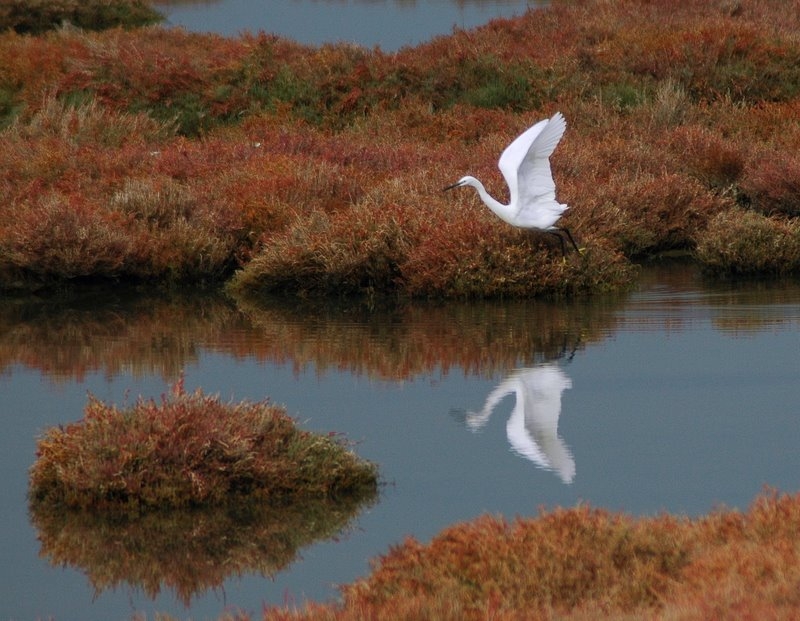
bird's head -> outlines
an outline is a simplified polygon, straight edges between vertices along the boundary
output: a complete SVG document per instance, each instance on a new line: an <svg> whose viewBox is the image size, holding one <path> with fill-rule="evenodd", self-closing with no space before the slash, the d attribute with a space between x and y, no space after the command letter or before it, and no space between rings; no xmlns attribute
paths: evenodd
<svg viewBox="0 0 800 621"><path fill-rule="evenodd" d="M468 175L463 177L458 181L442 189L444 191L460 187L468 186L469 185L475 187L478 182L478 180L471 176Z"/></svg>

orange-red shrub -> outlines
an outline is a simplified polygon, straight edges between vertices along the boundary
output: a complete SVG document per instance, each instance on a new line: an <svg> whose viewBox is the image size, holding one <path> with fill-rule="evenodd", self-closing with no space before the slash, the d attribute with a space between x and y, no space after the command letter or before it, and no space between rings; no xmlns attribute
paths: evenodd
<svg viewBox="0 0 800 621"><path fill-rule="evenodd" d="M248 498L269 502L315 498L374 495L378 483L376 465L361 460L334 434L323 436L299 430L284 410L265 402L226 404L199 391L184 393L182 380L160 402L139 398L133 406L122 410L91 397L82 420L64 427L49 429L37 443L37 458L30 473L30 497L38 509L156 509L219 505Z"/></svg>
<svg viewBox="0 0 800 621"><path fill-rule="evenodd" d="M767 215L781 214L795 217L800 215L800 157L796 153L772 150L758 150L751 159L747 167L741 184L743 192L747 198L751 207Z"/></svg>
<svg viewBox="0 0 800 621"><path fill-rule="evenodd" d="M692 125L677 127L670 138L670 149L674 150L676 160L687 173L701 182L704 186L719 192L730 191L739 181L745 167L746 155L741 145L726 139L704 127Z"/></svg>
<svg viewBox="0 0 800 621"><path fill-rule="evenodd" d="M343 602L336 604L308 604L301 611L275 607L265 610L263 619L298 620L412 619L473 620L490 618L507 620L538 619L680 619L691 621L713 618L747 618L794 619L800 607L800 544L795 534L800 524L800 496L767 493L757 499L746 513L720 510L696 519L676 518L667 515L638 519L582 506L572 509L562 509L511 522L495 517L483 517L445 529L425 545L409 538L376 560L369 575L342 588Z"/></svg>

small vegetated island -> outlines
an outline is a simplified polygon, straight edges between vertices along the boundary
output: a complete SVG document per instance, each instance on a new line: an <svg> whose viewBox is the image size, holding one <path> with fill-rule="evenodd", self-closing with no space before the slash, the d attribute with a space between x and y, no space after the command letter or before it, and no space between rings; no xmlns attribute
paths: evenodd
<svg viewBox="0 0 800 621"><path fill-rule="evenodd" d="M712 274L790 274L800 272L800 5L797 0L553 0L548 7L390 54L347 44L308 47L265 33L229 38L153 27L96 31L74 11L125 3L8 1L0 7L0 288L28 289L106 279L147 284L225 283L233 295L390 293L414 298L565 295L615 289L632 282L636 261L663 253L688 253ZM495 517L453 526L425 545L409 539L378 560L369 576L345 588L340 603L266 611L267 619L795 618L800 607L800 498L766 492L746 512L720 511L694 520L667 517L633 519L583 507L512 522ZM205 410L226 408L197 394L143 404L126 413L92 401L83 423L46 433L31 475L32 505L108 506L209 502L234 493L269 498L277 489L337 487L329 480L312 482L304 460L267 472L250 470L278 446L249 429L218 437L205 420L193 433L160 447L155 430L172 416L171 432L189 434L179 415L199 403ZM552 158L558 201L571 205L563 219L585 252L564 257L547 235L529 235L499 222L474 197L441 194L454 177L469 171L496 193L503 184L495 160L505 145L533 122L561 110L569 128ZM265 406L237 406L257 427L281 424ZM320 473L340 472L329 460L341 447L322 441ZM357 487L374 489L374 470L355 461ZM302 451L290 432L281 448ZM144 468L158 454L163 468Z"/></svg>
<svg viewBox="0 0 800 621"><path fill-rule="evenodd" d="M37 458L30 472L30 506L44 554L54 563L76 565L87 573L97 591L127 582L155 595L165 585L172 586L187 604L195 594L220 586L228 574L258 571L270 576L289 564L303 545L338 534L362 507L376 500L379 480L377 466L359 458L337 434L321 435L301 430L282 408L266 403L225 403L200 391L185 394L181 381L161 401L140 399L123 410L91 398L82 421L47 430L37 442Z"/></svg>
<svg viewBox="0 0 800 621"><path fill-rule="evenodd" d="M31 498L34 506L47 505L78 509L178 509L230 503L243 498L279 503L307 498L335 498L348 495L373 496L377 488L377 471L374 465L360 460L335 434L326 436L300 430L282 408L266 403L227 404L202 392L184 393L179 382L171 396L160 401L139 399L130 409L120 409L91 398L82 421L47 431L37 443L37 460L31 471Z"/></svg>

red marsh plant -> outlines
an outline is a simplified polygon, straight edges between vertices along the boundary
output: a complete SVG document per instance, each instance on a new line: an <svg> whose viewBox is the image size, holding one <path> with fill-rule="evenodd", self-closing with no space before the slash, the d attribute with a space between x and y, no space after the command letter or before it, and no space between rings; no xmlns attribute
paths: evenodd
<svg viewBox="0 0 800 621"><path fill-rule="evenodd" d="M97 218L93 206L88 205L71 196L54 193L49 193L27 207L20 216L5 228L6 239L0 242L1 251L0 270L9 274L21 273L23 278L37 279L42 278L72 279L83 277L112 277L121 274L126 260L135 249L134 242L124 228L106 219Z"/></svg>
<svg viewBox="0 0 800 621"><path fill-rule="evenodd" d="M344 294L398 290L404 294L417 297L470 297L527 296L543 293L578 293L614 287L629 280L631 271L620 255L597 244L588 256L573 255L563 261L558 245L544 235L528 235L509 229L481 214L472 219L460 215L454 218L446 215L451 206L442 209L440 200L423 194L416 204L431 203L426 207L384 204L378 207L367 200L355 207L330 216L319 212L301 219L286 230L265 239L261 250L230 282L231 291L245 295L257 292L294 292Z"/></svg>
<svg viewBox="0 0 800 621"><path fill-rule="evenodd" d="M375 465L361 460L334 434L322 435L301 431L283 409L265 402L228 404L198 391L185 394L181 380L161 402L139 398L130 408L120 409L91 397L81 421L46 431L37 443L37 458L30 472L30 498L33 507L62 507L89 510L139 510L222 505L246 498L276 503L296 501L305 498L333 498L376 493L377 473Z"/></svg>
<svg viewBox="0 0 800 621"><path fill-rule="evenodd" d="M366 207L359 209L353 208L330 215L320 210L306 214L279 234L265 239L261 251L250 261L245 269L237 273L230 284L230 291L244 293L261 291L344 295L363 292L391 290L395 286L399 268L405 253L405 233L392 215L393 209L385 207L378 212Z"/></svg>
<svg viewBox="0 0 800 621"><path fill-rule="evenodd" d="M273 620L438 619L476 620L489 618L506 620L539 619L661 619L690 621L713 618L746 618L795 619L800 608L800 544L796 535L800 522L800 497L767 492L758 498L746 512L722 509L694 519L668 516L636 518L583 506L540 513L539 517L508 519L487 516L448 527L425 545L410 537L374 561L370 575L342 587L341 603L309 604L300 609L269 607L261 618Z"/></svg>
<svg viewBox="0 0 800 621"><path fill-rule="evenodd" d="M339 174L350 175L352 169L360 170L359 188L349 203L336 211L295 209L296 221L283 230L264 232L258 253L232 280L231 289L240 293L261 291L347 294L366 291L375 292L397 291L406 295L422 297L476 297L532 295L539 293L576 293L619 286L630 279L630 270L623 258L598 240L593 245L593 260L581 261L577 254L564 264L557 243L552 243L548 235L523 234L497 221L473 195L465 193L442 194L441 187L460 170L468 170L503 183L493 164L508 138L487 127L484 139L474 143L474 135L447 142L437 149L418 139L416 159L411 151L393 156L391 128L388 137L372 138L371 123L365 123L364 131L351 130L330 143L341 151L338 156L328 151L321 156L349 163ZM398 162L393 176L379 163L382 153ZM455 129L458 113L437 116ZM470 111L459 111L463 127L470 127ZM451 155L449 164L442 161L443 150ZM476 121L485 120L486 114L475 114Z"/></svg>
<svg viewBox="0 0 800 621"><path fill-rule="evenodd" d="M800 157L795 153L786 153L771 149L756 152L748 164L741 185L741 189L752 208L766 215L784 215L794 217L800 216Z"/></svg>
<svg viewBox="0 0 800 621"><path fill-rule="evenodd" d="M173 132L145 115L112 112L94 102L73 108L48 97L46 105L25 124L18 121L1 133L13 147L1 155L0 181L12 188L9 201L0 206L0 272L6 274L6 286L15 280L38 283L77 278L119 278L195 281L217 279L231 267L241 225L236 214L171 177L157 175L162 159L169 161L176 150L184 161L189 157L176 142L163 150L153 150L155 145Z"/></svg>
<svg viewBox="0 0 800 621"><path fill-rule="evenodd" d="M744 151L743 146L705 127L697 125L684 125L675 129L670 137L670 149L675 151L675 157L682 162L686 172L701 183L705 187L720 193L728 192L740 182L745 166L747 155Z"/></svg>

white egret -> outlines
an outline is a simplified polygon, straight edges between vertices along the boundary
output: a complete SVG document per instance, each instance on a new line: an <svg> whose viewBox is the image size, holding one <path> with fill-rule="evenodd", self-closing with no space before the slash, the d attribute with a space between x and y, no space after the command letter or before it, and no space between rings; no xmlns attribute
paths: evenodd
<svg viewBox="0 0 800 621"><path fill-rule="evenodd" d="M555 198L555 185L552 174L549 159L566 130L566 122L561 112L556 112L551 118L538 122L515 139L501 154L498 165L509 187L510 203L506 205L493 198L478 179L468 175L443 190L466 186L474 187L482 200L497 216L507 223L520 228L539 230L556 236L560 239L562 252L566 255L564 239L560 233L564 233L576 251L581 253L569 230L554 225L569 206L557 202Z"/></svg>
<svg viewBox="0 0 800 621"><path fill-rule="evenodd" d="M481 412L468 412L466 422L470 430L477 431L485 425L494 409L506 395L515 394L516 402L507 423L506 430L508 440L514 452L532 461L544 469L555 471L564 483L571 483L575 475L575 461L569 449L558 433L558 423L562 406L561 402L562 392L572 386L570 378L555 364L543 364L535 367L519 369L512 373L489 394Z"/></svg>

